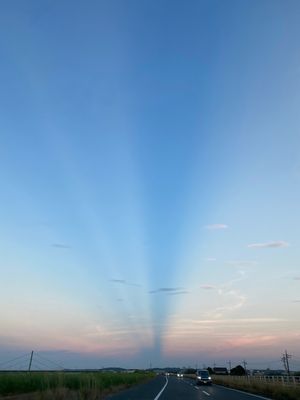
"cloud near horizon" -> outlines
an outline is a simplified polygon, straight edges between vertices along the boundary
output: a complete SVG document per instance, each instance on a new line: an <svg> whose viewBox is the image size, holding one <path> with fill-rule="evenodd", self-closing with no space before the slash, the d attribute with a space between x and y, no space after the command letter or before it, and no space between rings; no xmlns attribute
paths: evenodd
<svg viewBox="0 0 300 400"><path fill-rule="evenodd" d="M246 247L251 248L276 248L289 247L290 245L290 244L284 241L272 241L274 242L258 243L250 244Z"/></svg>
<svg viewBox="0 0 300 400"><path fill-rule="evenodd" d="M228 225L224 224L209 224L211 225L206 225L205 228L209 230L216 230L227 229L228 227Z"/></svg>

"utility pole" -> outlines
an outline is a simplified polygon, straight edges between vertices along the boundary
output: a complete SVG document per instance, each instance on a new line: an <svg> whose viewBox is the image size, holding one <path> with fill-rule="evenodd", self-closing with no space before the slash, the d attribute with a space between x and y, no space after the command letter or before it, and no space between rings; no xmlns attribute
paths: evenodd
<svg viewBox="0 0 300 400"><path fill-rule="evenodd" d="M286 360L284 354L282 358L281 359L281 360L283 363L285 371L287 371Z"/></svg>
<svg viewBox="0 0 300 400"><path fill-rule="evenodd" d="M230 373L232 368L231 365L231 360L228 361L229 367L229 371Z"/></svg>
<svg viewBox="0 0 300 400"><path fill-rule="evenodd" d="M289 360L292 356L287 353L287 350L285 350L285 353L284 353L282 358L281 359L282 363L283 361L284 367L288 375L290 375Z"/></svg>
<svg viewBox="0 0 300 400"><path fill-rule="evenodd" d="M30 360L28 370L29 373L31 370L31 368L33 356L34 351L31 352Z"/></svg>
<svg viewBox="0 0 300 400"><path fill-rule="evenodd" d="M243 362L243 363L246 375L248 375L247 372L247 363L244 359Z"/></svg>

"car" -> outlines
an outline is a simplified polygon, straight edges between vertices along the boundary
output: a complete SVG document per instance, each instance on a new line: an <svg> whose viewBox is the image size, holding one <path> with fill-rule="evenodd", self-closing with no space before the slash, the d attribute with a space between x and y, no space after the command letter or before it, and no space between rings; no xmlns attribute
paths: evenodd
<svg viewBox="0 0 300 400"><path fill-rule="evenodd" d="M177 373L177 377L179 378L183 378L183 373L181 371Z"/></svg>
<svg viewBox="0 0 300 400"><path fill-rule="evenodd" d="M212 385L212 379L209 374L208 370L197 370L196 375L196 385L202 385L200 384L207 385Z"/></svg>

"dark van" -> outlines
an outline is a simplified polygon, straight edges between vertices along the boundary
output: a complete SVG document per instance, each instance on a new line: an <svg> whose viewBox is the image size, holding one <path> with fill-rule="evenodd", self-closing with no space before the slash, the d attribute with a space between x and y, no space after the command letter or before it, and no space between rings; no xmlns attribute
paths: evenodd
<svg viewBox="0 0 300 400"><path fill-rule="evenodd" d="M204 385L212 385L212 380L210 376L208 371L206 370L197 370L196 375L196 384L199 385L203 384Z"/></svg>

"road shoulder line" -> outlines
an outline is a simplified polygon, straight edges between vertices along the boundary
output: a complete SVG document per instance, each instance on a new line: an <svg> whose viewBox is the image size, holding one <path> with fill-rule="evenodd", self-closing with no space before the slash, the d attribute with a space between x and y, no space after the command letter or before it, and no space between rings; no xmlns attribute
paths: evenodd
<svg viewBox="0 0 300 400"><path fill-rule="evenodd" d="M233 391L235 391L241 393L258 398L264 400L273 400L269 398L268 398L255 394L249 392L236 389L230 388L226 386L215 384L215 386L219 386L226 389Z"/></svg>
<svg viewBox="0 0 300 400"><path fill-rule="evenodd" d="M158 400L161 395L165 389L168 384L168 379L169 378L165 377L166 378L166 382L162 389L161 390L154 399L154 400Z"/></svg>

